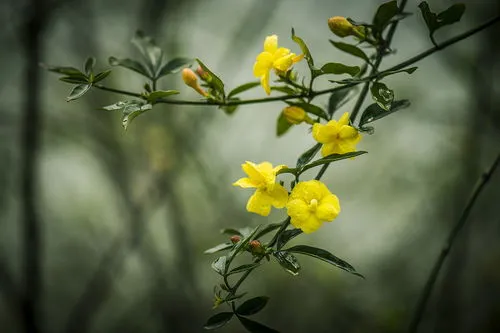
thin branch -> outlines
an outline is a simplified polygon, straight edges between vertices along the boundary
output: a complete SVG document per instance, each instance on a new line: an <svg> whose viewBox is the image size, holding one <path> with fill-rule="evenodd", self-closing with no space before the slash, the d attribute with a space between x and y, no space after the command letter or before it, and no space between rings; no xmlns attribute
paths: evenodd
<svg viewBox="0 0 500 333"><path fill-rule="evenodd" d="M459 219L454 226L449 235L440 253L428 278L419 300L409 328L409 333L416 333L427 305L428 301L438 277L440 271L459 233L465 225L468 217L475 203L481 192L491 177L493 173L500 163L500 153L493 163L481 176L476 185L474 190L463 211Z"/></svg>

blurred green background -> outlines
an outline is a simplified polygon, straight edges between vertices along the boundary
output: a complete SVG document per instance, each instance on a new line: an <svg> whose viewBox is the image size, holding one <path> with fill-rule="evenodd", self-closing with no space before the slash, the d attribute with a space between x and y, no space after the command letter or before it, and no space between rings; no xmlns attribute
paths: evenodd
<svg viewBox="0 0 500 333"><path fill-rule="evenodd" d="M245 106L230 117L213 107L160 105L135 120L125 134L118 114L97 109L124 98L95 90L76 102L64 102L70 87L39 67L38 63L78 66L90 55L98 57L97 69L108 69L107 56L127 57L135 55L130 39L138 28L153 36L169 58L178 56L199 57L231 87L253 80L251 68L266 35L279 34L280 44L298 52L297 46L289 39L291 26L308 44L317 63L336 61L354 65L359 62L334 49L327 40L335 38L325 23L330 16L341 15L369 22L381 1L318 0L314 1L212 0L30 1L3 0L0 4L0 17L5 26L0 33L0 166L0 332L29 332L24 284L33 286L41 332L202 332L202 325L212 313L213 286L219 279L209 266L214 257L202 254L205 249L228 239L217 232L224 227L239 227L281 221L284 211L276 211L267 219L245 212L245 203L251 192L230 186L242 173L240 166L245 160L293 165L300 154L314 144L307 126L297 126L281 138L275 138L275 121L284 104L280 102ZM301 258L302 273L294 278L273 262L254 272L242 289L252 295L270 295L271 301L257 319L283 332L402 332L407 329L418 295L452 225L458 218L477 179L500 150L500 50L498 25L420 62L414 75L396 75L384 80L395 90L397 99L409 98L412 107L375 123L375 135L365 135L358 148L370 154L332 165L323 180L341 200L342 214L317 232L292 241L324 248L353 264L367 279L363 280L309 258ZM498 213L500 174L496 173L479 199L442 272L419 332L500 332L500 218ZM392 44L398 53L384 60L382 70L432 46L415 1L410 1L406 10L416 14L401 22ZM461 22L436 33L439 41L455 35L500 14L497 1L466 1L467 11ZM116 67L104 84L127 90L141 91L144 78ZM161 80L159 88L180 90L184 99L200 98L182 84L179 74ZM237 322L232 322L220 332L244 332ZM452 1L429 1L439 11L451 5ZM247 93L248 98L264 96L260 88ZM31 267L24 267L26 254L31 254ZM327 80L319 80L317 88L328 87ZM306 74L304 62L296 68ZM317 104L327 105L324 95ZM352 102L343 107L349 112Z"/></svg>

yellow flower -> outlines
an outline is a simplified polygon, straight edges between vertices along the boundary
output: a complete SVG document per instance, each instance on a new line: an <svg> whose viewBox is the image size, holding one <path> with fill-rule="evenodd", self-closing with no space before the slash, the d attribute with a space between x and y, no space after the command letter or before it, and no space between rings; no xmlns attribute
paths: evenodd
<svg viewBox="0 0 500 333"><path fill-rule="evenodd" d="M264 216L269 215L272 205L276 208L282 208L286 205L288 197L288 192L283 186L276 182L276 176L277 172L287 166L283 165L280 165L273 168L272 164L268 162L264 162L259 164L255 164L251 162L247 161L242 166L243 171L249 176L238 180L232 185L244 188L256 188L255 192L248 201L246 208L249 211Z"/></svg>
<svg viewBox="0 0 500 333"><path fill-rule="evenodd" d="M305 233L310 233L315 231L321 226L323 222L329 222L336 218L340 212L340 206L338 198L328 190L325 184L316 180L300 182L294 187L291 193L286 207L291 220L291 224L297 228L299 228Z"/></svg>
<svg viewBox="0 0 500 333"><path fill-rule="evenodd" d="M349 125L349 115L346 111L338 121L332 120L325 124L326 125L317 123L313 125L312 132L313 138L318 142L323 144L321 151L323 157L333 154L342 154L356 151L356 144L361 140L361 136L356 129Z"/></svg>
<svg viewBox="0 0 500 333"><path fill-rule="evenodd" d="M269 86L270 72L273 68L277 73L283 73L289 70L292 65L302 59L303 55L296 56L293 52L292 54L289 49L281 47L278 48L278 39L277 35L273 35L266 37L264 44L264 51L257 56L253 69L254 76L260 77L262 86L267 94L268 96L270 93L270 84Z"/></svg>

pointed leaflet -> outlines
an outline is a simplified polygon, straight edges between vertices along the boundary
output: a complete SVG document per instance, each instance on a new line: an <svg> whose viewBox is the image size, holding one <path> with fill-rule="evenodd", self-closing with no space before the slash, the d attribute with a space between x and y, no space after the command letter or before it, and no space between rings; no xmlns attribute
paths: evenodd
<svg viewBox="0 0 500 333"><path fill-rule="evenodd" d="M390 89L384 84L380 82L374 82L371 87L371 91L372 97L377 103L380 107L386 110L389 110L392 103L394 99L394 92Z"/></svg>
<svg viewBox="0 0 500 333"><path fill-rule="evenodd" d="M318 143L305 152L299 157L297 161L296 168L299 169L311 161L320 149L322 145Z"/></svg>
<svg viewBox="0 0 500 333"><path fill-rule="evenodd" d="M277 249L279 250L289 241L302 233L302 230L300 229L290 229L292 230L287 230L282 233L281 234L278 239L277 244Z"/></svg>
<svg viewBox="0 0 500 333"><path fill-rule="evenodd" d="M353 266L341 259L335 256L326 250L304 245L298 245L284 250L293 253L297 253L310 256L319 259L337 267L350 273L358 276L363 277L361 274L357 273Z"/></svg>
<svg viewBox="0 0 500 333"><path fill-rule="evenodd" d="M409 74L411 74L417 70L419 68L415 66L416 67L412 67L398 70L381 72L377 77L377 80L379 80L383 78L384 77L399 73L405 72Z"/></svg>
<svg viewBox="0 0 500 333"><path fill-rule="evenodd" d="M221 243L223 244L219 244L211 248L204 251L204 254L212 254L217 252L226 250L232 248L233 244L231 243Z"/></svg>
<svg viewBox="0 0 500 333"><path fill-rule="evenodd" d="M357 152L353 152L342 154L335 154L329 155L325 157L315 161L302 167L299 172L299 175L306 171L307 170L317 166L334 162L345 159L351 158L367 153L366 151L355 151Z"/></svg>
<svg viewBox="0 0 500 333"><path fill-rule="evenodd" d="M160 90L158 91L154 91L150 93L147 97L148 102L153 103L154 103L159 99L173 95L178 94L179 94L179 91L173 90L168 90L164 91Z"/></svg>
<svg viewBox="0 0 500 333"><path fill-rule="evenodd" d="M332 93L329 98L328 109L328 113L330 118L332 118L333 114L341 107L347 102L349 101L350 97L350 93L355 90L355 87L350 87L352 88L348 88L332 92Z"/></svg>
<svg viewBox="0 0 500 333"><path fill-rule="evenodd" d="M213 270L215 270L218 274L223 275L225 271L227 262L227 258L226 256L222 256L213 261L211 266Z"/></svg>
<svg viewBox="0 0 500 333"><path fill-rule="evenodd" d="M88 78L84 78L69 76L65 77L63 77L59 78L59 80L67 83L76 84L87 84L89 83L87 79Z"/></svg>
<svg viewBox="0 0 500 333"><path fill-rule="evenodd" d="M292 254L286 251L277 251L273 253L273 255L280 265L289 273L294 276L298 275L300 268L301 268L299 263L296 257Z"/></svg>
<svg viewBox="0 0 500 333"><path fill-rule="evenodd" d="M359 48L357 46L341 42L336 42L332 40L330 40L330 42L333 46L342 51L364 60L368 63L370 62L368 56Z"/></svg>
<svg viewBox="0 0 500 333"><path fill-rule="evenodd" d="M122 123L122 125L126 131L128 127L135 118L145 112L152 109L152 105L150 104L146 104L145 105L143 101L132 101L127 105L123 108Z"/></svg>
<svg viewBox="0 0 500 333"><path fill-rule="evenodd" d="M84 65L84 69L87 75L89 75L92 73L96 63L96 59L94 57L91 57L87 58Z"/></svg>
<svg viewBox="0 0 500 333"><path fill-rule="evenodd" d="M230 312L223 312L217 314L213 316L208 319L204 326L204 329L209 330L213 330L221 327L228 323L231 319L234 313Z"/></svg>
<svg viewBox="0 0 500 333"><path fill-rule="evenodd" d="M131 42L136 47L143 56L146 61L153 78L155 78L162 60L163 54L162 50L157 46L153 38L145 35L142 31L137 31L134 37Z"/></svg>
<svg viewBox="0 0 500 333"><path fill-rule="evenodd" d="M210 75L210 79L207 83L215 90L224 98L225 96L224 88L224 84L221 79L212 72L200 59L196 58L196 60L202 69Z"/></svg>
<svg viewBox="0 0 500 333"><path fill-rule="evenodd" d="M377 103L372 104L366 108L361 117L359 124L360 128L364 128L364 125L387 116L395 112L410 106L409 100L400 100L398 101L394 101L391 106L389 110L383 110Z"/></svg>
<svg viewBox="0 0 500 333"><path fill-rule="evenodd" d="M390 1L382 4L378 8L373 20L373 28L376 34L378 33L380 34L389 23L391 20L399 11L396 0Z"/></svg>
<svg viewBox="0 0 500 333"><path fill-rule="evenodd" d="M279 331L275 330L255 321L249 319L244 317L238 316L238 318L243 326L250 332L255 333L279 333Z"/></svg>
<svg viewBox="0 0 500 333"><path fill-rule="evenodd" d="M251 264L247 264L239 266L230 270L227 274L228 276L230 275L239 273L254 269L261 265L259 264L261 263L255 263Z"/></svg>
<svg viewBox="0 0 500 333"><path fill-rule="evenodd" d="M360 71L360 67L358 66L349 66L339 63L335 63L331 62L324 65L321 68L317 75L332 74L340 75L343 74L348 74L352 76L353 76L357 75Z"/></svg>
<svg viewBox="0 0 500 333"><path fill-rule="evenodd" d="M303 40L303 39L295 35L295 32L293 28L292 28L291 32L292 36L291 35L292 40L298 44L306 60L311 71L314 71L314 61L307 46Z"/></svg>
<svg viewBox="0 0 500 333"><path fill-rule="evenodd" d="M111 70L104 70L106 71L101 72L96 75L95 76L92 82L92 83L96 83L101 81L105 79L111 72Z"/></svg>
<svg viewBox="0 0 500 333"><path fill-rule="evenodd" d="M427 2L423 1L418 6L421 12L429 32L430 37L434 44L435 44L433 36L436 30L437 30L444 26L452 24L460 20L465 11L465 5L461 3L452 5L444 11L436 15L435 13L431 11Z"/></svg>
<svg viewBox="0 0 500 333"><path fill-rule="evenodd" d="M70 93L70 94L67 98L67 102L69 102L73 100L75 100L81 97L87 92L90 90L91 86L91 84L80 84L76 86L75 86Z"/></svg>
<svg viewBox="0 0 500 333"><path fill-rule="evenodd" d="M151 78L152 78L152 74L149 71L143 64L131 59L126 58L122 59L119 59L115 57L109 57L109 64L112 66L120 66L136 72L146 77Z"/></svg>
<svg viewBox="0 0 500 333"><path fill-rule="evenodd" d="M243 303L235 310L238 315L242 315L247 316L255 314L261 311L266 305L269 299L269 297L265 296L260 296L248 300Z"/></svg>
<svg viewBox="0 0 500 333"><path fill-rule="evenodd" d="M269 233L281 227L282 223L273 223L268 225L261 230L255 235L255 239L258 239Z"/></svg>
<svg viewBox="0 0 500 333"><path fill-rule="evenodd" d="M178 57L180 58L175 58L162 65L158 72L157 78L174 73L178 72L183 68L191 64L194 60L195 59L188 58Z"/></svg>
<svg viewBox="0 0 500 333"><path fill-rule="evenodd" d="M70 76L76 75L80 75L84 77L87 77L81 71L73 67L65 66L49 66L44 64L40 64L40 66L48 70L49 71L53 72Z"/></svg>
<svg viewBox="0 0 500 333"><path fill-rule="evenodd" d="M230 91L227 97L230 98L245 91L249 90L260 85L260 82L256 81L257 82L251 82L243 84L237 87Z"/></svg>

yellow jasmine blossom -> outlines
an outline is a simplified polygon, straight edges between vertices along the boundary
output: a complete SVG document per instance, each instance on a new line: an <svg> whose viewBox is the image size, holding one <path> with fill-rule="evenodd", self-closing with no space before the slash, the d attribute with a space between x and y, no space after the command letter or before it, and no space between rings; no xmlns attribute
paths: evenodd
<svg viewBox="0 0 500 333"><path fill-rule="evenodd" d="M253 69L254 76L260 77L262 86L267 94L268 96L270 93L270 86L269 82L270 76L270 72L273 68L278 73L283 73L289 70L292 65L302 59L303 55L296 56L293 52L292 54L288 48L278 47L278 39L277 35L272 35L267 37L266 38L264 44L264 51L257 56Z"/></svg>
<svg viewBox="0 0 500 333"><path fill-rule="evenodd" d="M268 162L264 162L257 164L247 161L242 166L243 171L248 175L248 177L242 178L233 183L234 186L239 186L243 188L256 188L255 192L248 201L246 208L249 211L264 216L269 215L272 205L276 208L282 208L286 205L288 197L288 192L283 186L276 182L276 176L277 172L287 166L283 165L280 165L273 168L272 164Z"/></svg>
<svg viewBox="0 0 500 333"><path fill-rule="evenodd" d="M316 123L313 125L312 132L313 138L318 142L323 144L321 151L323 157L333 154L342 154L356 151L356 144L361 140L361 136L356 129L349 125L349 115L346 111L338 121L334 120L329 121L327 124L322 124Z"/></svg>
<svg viewBox="0 0 500 333"><path fill-rule="evenodd" d="M336 218L340 212L340 206L338 198L328 190L325 184L317 180L311 180L309 181L299 182L294 188L291 193L286 207L291 220L291 224L297 228L299 228L305 233L310 233L315 231L321 226L323 222L329 222Z"/></svg>

